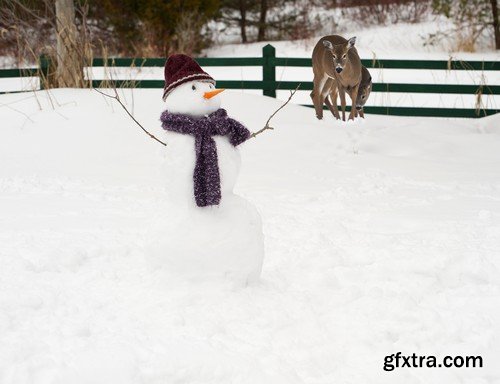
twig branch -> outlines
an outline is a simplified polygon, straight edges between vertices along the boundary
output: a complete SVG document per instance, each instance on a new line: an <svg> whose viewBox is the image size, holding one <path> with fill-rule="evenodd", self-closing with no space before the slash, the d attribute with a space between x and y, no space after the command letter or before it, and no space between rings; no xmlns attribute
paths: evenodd
<svg viewBox="0 0 500 384"><path fill-rule="evenodd" d="M115 87L114 90L115 95L110 95L103 92L96 88L94 88L95 91L106 97L114 99L117 101L129 116L149 137L161 144L165 146L167 146L167 144L156 137L142 126L129 111L120 99L118 92Z"/></svg>
<svg viewBox="0 0 500 384"><path fill-rule="evenodd" d="M252 133L250 137L253 138L267 130L274 130L274 127L271 127L269 124L272 118L282 109L288 104L293 97L296 92L300 88L301 84L299 84L294 90L290 92L290 95L285 103L278 108L273 114L271 114L263 128L256 132Z"/></svg>
<svg viewBox="0 0 500 384"><path fill-rule="evenodd" d="M34 122L34 121L28 114L13 107L12 107L8 104L0 103L0 107L5 107L23 115L27 118L26 119L32 122Z"/></svg>

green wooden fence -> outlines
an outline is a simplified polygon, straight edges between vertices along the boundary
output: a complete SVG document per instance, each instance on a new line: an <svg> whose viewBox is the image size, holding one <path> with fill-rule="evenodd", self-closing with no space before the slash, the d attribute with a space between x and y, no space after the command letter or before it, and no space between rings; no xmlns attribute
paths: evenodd
<svg viewBox="0 0 500 384"><path fill-rule="evenodd" d="M217 87L229 89L243 89L262 90L265 96L276 97L276 90L294 90L300 83L300 90L312 90L313 86L312 81L276 81L276 67L312 67L312 60L308 58L284 58L276 57L275 47L268 45L263 48L263 57L249 58L197 58L196 61L203 67L232 67L255 66L262 67L262 80L217 80ZM500 71L500 61L452 61L406 60L361 60L367 68L436 70L463 71ZM425 84L419 83L373 83L373 92L415 93L438 94L456 94L475 95L479 97L486 95L500 95L500 85ZM472 118L490 115L500 112L498 108L494 109L472 108L441 108L368 106L364 108L367 113L408 116L463 117ZM163 67L165 63L165 58L112 58L108 59L96 58L92 62L92 67ZM41 57L38 68L0 70L0 78L36 76L40 77L41 88L44 89L44 81L51 71L51 63L46 57ZM113 82L101 80L92 80L92 87L104 87L108 86L142 88L163 88L164 80L114 80Z"/></svg>

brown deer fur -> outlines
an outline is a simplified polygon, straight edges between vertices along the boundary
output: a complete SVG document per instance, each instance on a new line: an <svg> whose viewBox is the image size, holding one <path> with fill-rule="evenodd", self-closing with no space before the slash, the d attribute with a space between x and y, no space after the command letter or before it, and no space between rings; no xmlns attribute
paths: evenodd
<svg viewBox="0 0 500 384"><path fill-rule="evenodd" d="M356 111L355 113L357 118L358 112L360 117L364 118L364 106L370 95L372 88L372 78L368 70L365 66L362 66L362 78L358 89L358 93L355 105L356 107ZM337 100L338 91L335 85L331 88L330 92L331 104L327 96L325 103L329 108L332 112L337 119L338 117ZM347 92L352 100L352 94L350 89L347 89ZM336 109L337 115L334 113Z"/></svg>
<svg viewBox="0 0 500 384"><path fill-rule="evenodd" d="M354 104L357 98L358 90L361 79L361 62L355 46L355 37L348 40L338 35L332 35L321 38L316 45L313 51L312 60L314 77L311 95L318 119L322 119L323 115L323 105L332 87L336 87L340 96L343 114L343 120L345 120L345 110L346 104L345 95L347 89L352 97L352 106L349 119L354 119L355 113ZM330 109L335 116L339 118L338 110L336 105L330 107Z"/></svg>

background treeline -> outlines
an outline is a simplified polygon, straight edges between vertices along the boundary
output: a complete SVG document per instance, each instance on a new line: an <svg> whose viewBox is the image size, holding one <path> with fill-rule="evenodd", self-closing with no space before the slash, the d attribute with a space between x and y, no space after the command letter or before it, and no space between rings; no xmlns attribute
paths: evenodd
<svg viewBox="0 0 500 384"><path fill-rule="evenodd" d="M430 37L435 40L454 34L457 38L459 49L474 50L477 39L484 34L491 36L492 45L500 49L500 35L498 31L498 13L496 0L254 0L74 0L75 12L75 49L81 50L81 56L165 56L172 52L197 53L217 41L250 42L268 40L290 40L307 38L337 31L340 19L360 25L384 25L401 22L419 22L434 15L442 15L452 20L454 29ZM57 43L57 20L55 6L58 0L0 0L0 56L11 56L21 61L35 57L43 52L50 55Z"/></svg>

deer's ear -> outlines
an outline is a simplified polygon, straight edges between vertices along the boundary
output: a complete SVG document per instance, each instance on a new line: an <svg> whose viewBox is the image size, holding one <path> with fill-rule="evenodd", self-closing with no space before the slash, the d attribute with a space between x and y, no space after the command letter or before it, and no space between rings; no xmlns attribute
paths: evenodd
<svg viewBox="0 0 500 384"><path fill-rule="evenodd" d="M333 46L331 42L327 40L323 40L323 44L325 48L332 50L333 48Z"/></svg>
<svg viewBox="0 0 500 384"><path fill-rule="evenodd" d="M353 47L354 47L356 41L356 37L353 37L349 39L348 42L348 47L349 49Z"/></svg>

